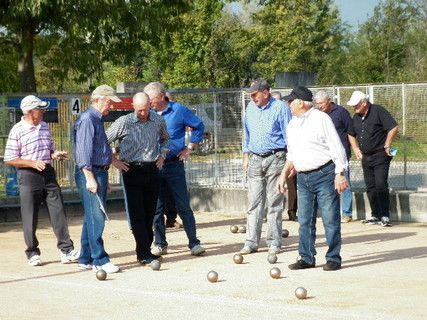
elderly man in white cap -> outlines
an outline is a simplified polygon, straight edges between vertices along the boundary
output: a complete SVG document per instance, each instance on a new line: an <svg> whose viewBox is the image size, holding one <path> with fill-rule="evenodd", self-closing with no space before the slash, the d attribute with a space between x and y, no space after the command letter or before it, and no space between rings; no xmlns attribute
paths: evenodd
<svg viewBox="0 0 427 320"><path fill-rule="evenodd" d="M63 151L55 151L54 145L48 125L43 120L44 111L48 106L48 102L44 101L33 95L28 95L20 102L20 107L23 112L23 117L10 131L5 150L4 160L6 164L17 168L20 196L21 217L23 225L24 238L27 248L25 252L30 266L38 266L42 265L38 240L36 236L39 209L42 202L46 203L52 227L57 239L57 246L60 252L61 263L77 262L79 253L75 250L69 234L61 190L57 182L55 171L51 164L53 160L60 160L67 157L67 153Z"/></svg>
<svg viewBox="0 0 427 320"><path fill-rule="evenodd" d="M101 85L92 92L91 99L91 104L88 110L83 113L75 124L73 134L75 146L75 160L76 164L75 177L76 182L84 208L84 218L81 239L81 251L79 259L79 269L97 271L101 269L109 273L114 273L120 271L119 267L111 263L108 255L104 249L104 245L102 236L105 225L105 214L102 210L105 204L108 186L108 170L112 162L112 151L108 143L106 134L104 128L103 116L107 116L112 107L112 103L121 101L116 95L115 90L111 87L107 85Z"/></svg>
<svg viewBox="0 0 427 320"><path fill-rule="evenodd" d="M391 227L389 208L389 201L388 176L390 164L392 157L390 150L393 142L398 132L398 127L396 121L384 107L369 102L367 95L360 91L354 91L350 99L346 104L354 108L355 113L348 132L350 143L357 158L362 161L362 165L367 192L372 212L372 217L362 221L366 224L380 224L385 227Z"/></svg>

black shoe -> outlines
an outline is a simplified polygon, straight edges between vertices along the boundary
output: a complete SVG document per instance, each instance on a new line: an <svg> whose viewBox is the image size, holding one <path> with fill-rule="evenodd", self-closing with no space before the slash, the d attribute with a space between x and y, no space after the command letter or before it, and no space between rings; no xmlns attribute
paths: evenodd
<svg viewBox="0 0 427 320"><path fill-rule="evenodd" d="M315 263L311 264L308 263L301 259L294 263L288 266L289 269L294 270L304 269L313 268L315 267Z"/></svg>
<svg viewBox="0 0 427 320"><path fill-rule="evenodd" d="M333 261L327 261L327 263L323 266L323 270L326 271L335 271L341 269L341 264Z"/></svg>
<svg viewBox="0 0 427 320"><path fill-rule="evenodd" d="M297 212L292 211L288 211L289 222L290 221L298 221L298 219L296 213Z"/></svg>

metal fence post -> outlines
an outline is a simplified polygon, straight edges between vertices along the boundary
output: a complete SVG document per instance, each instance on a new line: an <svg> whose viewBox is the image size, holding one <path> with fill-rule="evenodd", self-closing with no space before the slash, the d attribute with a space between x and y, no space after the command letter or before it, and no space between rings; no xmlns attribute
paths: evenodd
<svg viewBox="0 0 427 320"><path fill-rule="evenodd" d="M217 186L219 185L219 164L220 162L218 158L218 145L217 136L218 132L217 127L218 127L217 108L217 94L214 90L213 94L214 110L214 160L215 164L214 169L214 185Z"/></svg>
<svg viewBox="0 0 427 320"><path fill-rule="evenodd" d="M401 88L402 94L401 92L402 98L402 124L403 146L403 171L404 169L403 175L403 179L404 189L408 189L407 186L407 152L406 125L406 90L405 85L403 82Z"/></svg>
<svg viewBox="0 0 427 320"><path fill-rule="evenodd" d="M244 122L245 116L245 94L244 90L241 90L241 106L242 110L241 114L242 120L242 152L243 150L243 149L245 141L245 126ZM247 188L247 184L246 173L242 165L242 186L243 188ZM242 155L243 157L243 152Z"/></svg>

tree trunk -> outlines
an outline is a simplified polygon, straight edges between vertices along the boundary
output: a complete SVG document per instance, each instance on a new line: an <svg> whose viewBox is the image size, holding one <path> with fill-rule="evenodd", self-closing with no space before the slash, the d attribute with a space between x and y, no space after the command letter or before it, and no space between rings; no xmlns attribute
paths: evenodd
<svg viewBox="0 0 427 320"><path fill-rule="evenodd" d="M20 88L21 92L26 93L36 93L36 85L34 65L33 58L34 40L35 34L34 29L28 26L24 26L21 30L19 37L19 42L20 44L18 50L19 59L18 62L18 72L20 80Z"/></svg>

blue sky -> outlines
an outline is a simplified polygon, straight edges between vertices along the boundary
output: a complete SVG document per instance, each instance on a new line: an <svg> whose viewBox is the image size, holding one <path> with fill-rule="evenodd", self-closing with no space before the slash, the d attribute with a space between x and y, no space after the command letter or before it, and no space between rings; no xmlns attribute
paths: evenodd
<svg viewBox="0 0 427 320"><path fill-rule="evenodd" d="M363 23L367 20L368 16L372 17L375 6L381 2L378 0L334 0L337 7L340 11L342 21L349 23L355 30L358 28L358 25Z"/></svg>
<svg viewBox="0 0 427 320"><path fill-rule="evenodd" d="M333 0L339 10L342 21L347 23L351 26L353 30L357 30L359 25L363 23L367 20L368 16L372 17L375 6L379 4L381 0ZM231 6L231 10L239 10L240 5L233 2L227 6Z"/></svg>

